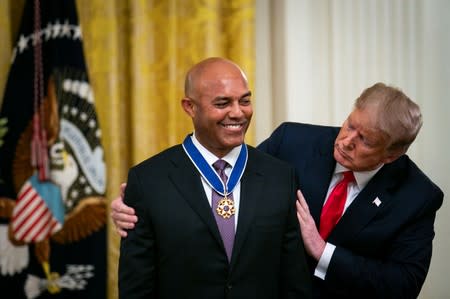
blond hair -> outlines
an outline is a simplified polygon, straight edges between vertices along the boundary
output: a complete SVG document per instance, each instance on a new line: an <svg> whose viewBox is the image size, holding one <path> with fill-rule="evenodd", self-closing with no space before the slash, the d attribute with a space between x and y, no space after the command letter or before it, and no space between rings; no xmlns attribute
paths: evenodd
<svg viewBox="0 0 450 299"><path fill-rule="evenodd" d="M364 90L355 103L355 109L370 109L371 113L373 111L378 129L385 133L389 138L390 144L388 150L400 150L405 153L411 144L415 139L422 125L422 115L419 106L415 103L398 88L386 85L382 83L376 83L376 84Z"/></svg>

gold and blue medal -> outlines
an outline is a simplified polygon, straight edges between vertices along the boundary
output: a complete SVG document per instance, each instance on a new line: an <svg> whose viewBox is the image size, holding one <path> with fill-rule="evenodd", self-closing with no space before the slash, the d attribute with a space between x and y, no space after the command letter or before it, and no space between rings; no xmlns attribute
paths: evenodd
<svg viewBox="0 0 450 299"><path fill-rule="evenodd" d="M217 214L225 219L232 217L236 211L233 199L228 197L232 192L235 187L240 180L242 176L246 166L248 155L246 144L242 144L240 152L235 164L231 171L229 178L225 184L220 178L216 171L213 168L203 157L193 143L190 134L185 139L182 145L186 153L202 176L211 187L213 189L218 193L222 195L223 197L218 203L216 210L215 210Z"/></svg>
<svg viewBox="0 0 450 299"><path fill-rule="evenodd" d="M227 197L227 195L225 195L218 203L218 205L216 209L216 213L220 216L225 219L227 219L234 215L235 214L235 210L234 203L233 199Z"/></svg>

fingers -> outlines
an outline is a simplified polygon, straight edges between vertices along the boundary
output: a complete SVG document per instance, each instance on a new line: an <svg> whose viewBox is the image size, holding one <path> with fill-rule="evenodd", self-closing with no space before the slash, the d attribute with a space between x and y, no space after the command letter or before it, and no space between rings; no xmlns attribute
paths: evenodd
<svg viewBox="0 0 450 299"><path fill-rule="evenodd" d="M134 209L128 206L123 203L123 198L121 197L116 197L111 203L111 209L114 213L121 214L131 215L135 215L135 213Z"/></svg>
<svg viewBox="0 0 450 299"><path fill-rule="evenodd" d="M111 217L115 225L125 229L134 228L134 224L138 221L137 216L133 214L128 214L121 212L117 212L113 210L111 212Z"/></svg>
<svg viewBox="0 0 450 299"><path fill-rule="evenodd" d="M305 219L309 213L307 211L307 206L304 200L303 196L300 191L300 190L297 191L297 195L298 201L297 199L296 204L297 216L299 221L305 221ZM306 205L306 210L305 208Z"/></svg>
<svg viewBox="0 0 450 299"><path fill-rule="evenodd" d="M120 186L120 197L123 199L126 186L126 183L122 183Z"/></svg>
<svg viewBox="0 0 450 299"><path fill-rule="evenodd" d="M297 201L300 205L303 210L310 215L309 208L303 195L301 191L299 190L297 190L297 195L298 201Z"/></svg>
<svg viewBox="0 0 450 299"><path fill-rule="evenodd" d="M303 224L303 222L302 213L303 212L299 211L299 204L297 200L296 204L297 208L297 213L296 213L298 221L300 225L301 228Z"/></svg>
<svg viewBox="0 0 450 299"><path fill-rule="evenodd" d="M120 228L116 226L116 231L119 235L119 236L123 238L127 237L127 232L125 230L121 229Z"/></svg>
<svg viewBox="0 0 450 299"><path fill-rule="evenodd" d="M120 187L120 196L114 199L111 204L111 209L116 213L121 213L129 215L135 215L135 213L134 209L128 206L123 203L123 199L126 186L126 183L122 183Z"/></svg>
<svg viewBox="0 0 450 299"><path fill-rule="evenodd" d="M117 233L122 237L126 237L127 235L126 229L133 229L135 226L136 221L137 223L137 216L133 215L130 215L119 212L112 210L110 215L113 222L115 226Z"/></svg>
<svg viewBox="0 0 450 299"><path fill-rule="evenodd" d="M135 223L138 221L137 217L133 208L127 206L121 201L120 197L118 197L112 202L111 207L111 217L115 225L125 229L133 228Z"/></svg>
<svg viewBox="0 0 450 299"><path fill-rule="evenodd" d="M135 226L135 224L138 220L134 209L124 204L123 201L124 192L126 187L126 182L120 185L121 192L120 196L114 199L111 203L111 217L114 224L116 228L117 233L122 237L127 237L127 229L133 229Z"/></svg>

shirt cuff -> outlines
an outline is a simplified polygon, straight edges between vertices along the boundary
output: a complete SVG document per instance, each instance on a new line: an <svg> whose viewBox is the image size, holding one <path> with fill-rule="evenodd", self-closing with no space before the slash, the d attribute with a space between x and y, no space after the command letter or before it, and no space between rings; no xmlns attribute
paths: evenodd
<svg viewBox="0 0 450 299"><path fill-rule="evenodd" d="M325 280L326 273L333 254L336 247L335 245L328 243L327 242L324 250L315 269L314 273L314 277L315 276L322 279L323 280Z"/></svg>

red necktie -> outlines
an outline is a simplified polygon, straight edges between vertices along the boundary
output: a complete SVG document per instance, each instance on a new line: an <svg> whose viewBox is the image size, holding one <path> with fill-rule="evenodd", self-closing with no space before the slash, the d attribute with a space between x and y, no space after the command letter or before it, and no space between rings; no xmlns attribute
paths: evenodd
<svg viewBox="0 0 450 299"><path fill-rule="evenodd" d="M320 225L319 232L322 238L325 240L327 239L330 233L337 223L342 215L347 197L347 188L349 183L355 181L354 175L352 171L343 172L343 179L334 187L329 196L322 210L320 221Z"/></svg>

